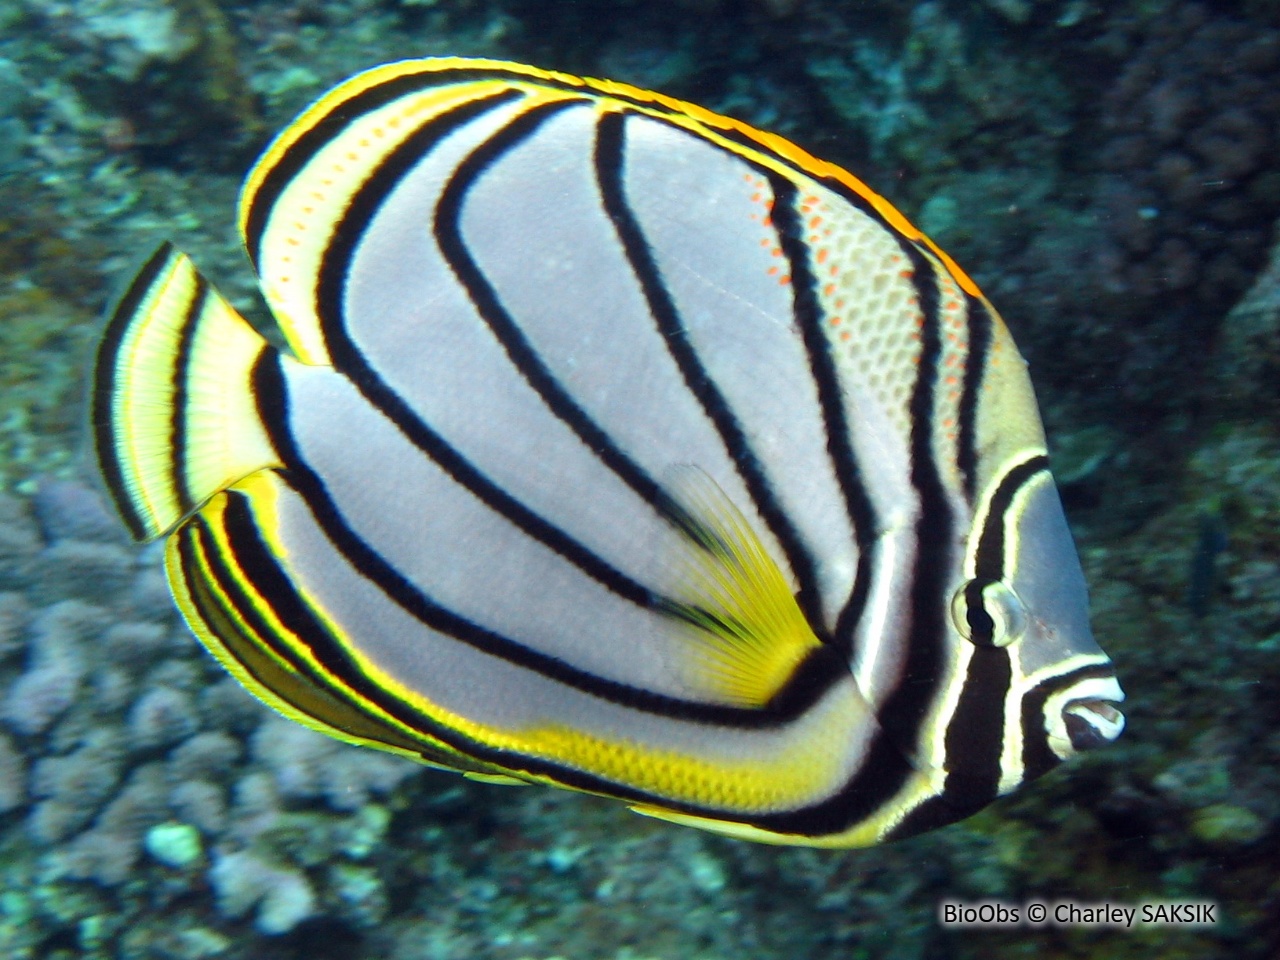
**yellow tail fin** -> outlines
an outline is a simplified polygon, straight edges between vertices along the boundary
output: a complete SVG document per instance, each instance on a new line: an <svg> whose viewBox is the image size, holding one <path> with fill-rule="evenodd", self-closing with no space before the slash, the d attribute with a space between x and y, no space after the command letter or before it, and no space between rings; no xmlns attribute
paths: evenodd
<svg viewBox="0 0 1280 960"><path fill-rule="evenodd" d="M99 464L118 509L137 540L149 540L165 534L214 494L255 470L274 464L279 459L259 415L253 388L254 369L262 356L274 349L228 304L196 270L189 258L165 243L140 271L108 324L96 361L92 398L93 429Z"/></svg>

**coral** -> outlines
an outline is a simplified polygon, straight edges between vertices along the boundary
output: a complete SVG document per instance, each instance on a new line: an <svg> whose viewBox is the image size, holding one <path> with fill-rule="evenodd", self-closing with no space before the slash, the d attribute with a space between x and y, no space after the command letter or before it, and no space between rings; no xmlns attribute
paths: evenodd
<svg viewBox="0 0 1280 960"><path fill-rule="evenodd" d="M38 839L48 842L64 839L90 821L100 808L114 794L122 775L125 750L119 733L111 729L99 729L91 732L77 749L65 755L43 757L33 764L30 789L32 796L40 800L29 819L29 828Z"/></svg>
<svg viewBox="0 0 1280 960"><path fill-rule="evenodd" d="M82 481L45 476L39 479L31 499L31 508L45 541L52 542L67 540L118 544L127 539L118 519L110 510L97 491Z"/></svg>
<svg viewBox="0 0 1280 960"><path fill-rule="evenodd" d="M1153 443L1136 447L1152 461L1138 469L1159 470L1176 438L1161 446L1159 418L1193 410L1213 393L1210 368L1187 343L1211 345L1226 314L1264 261L1271 227L1280 212L1280 183L1272 160L1280 151L1280 32L1231 18L1208 6L1191 3L1137 17L1128 9L1115 10L1079 55L1092 62L1098 90L1082 102L1075 139L1083 148L1067 160L1084 203L1063 197L1050 208L1051 217L1022 253L1005 262L989 291L1005 309L1024 319L1029 336L1019 336L1042 380L1078 397L1102 419L1106 404L1124 403L1130 434L1146 431Z"/></svg>
<svg viewBox="0 0 1280 960"><path fill-rule="evenodd" d="M0 815L25 805L27 798L26 783L27 779L26 762L23 756L15 747L11 739L0 733Z"/></svg>
<svg viewBox="0 0 1280 960"><path fill-rule="evenodd" d="M183 869L191 867L200 862L203 856L203 849L199 830L189 824L168 822L152 826L145 835L144 846L149 854L160 862L175 869Z"/></svg>
<svg viewBox="0 0 1280 960"><path fill-rule="evenodd" d="M72 540L56 542L44 548L33 562L31 576L34 582L32 595L38 602L51 603L60 599L77 598L98 604L105 604L125 590L133 579L133 555L121 545Z"/></svg>
<svg viewBox="0 0 1280 960"><path fill-rule="evenodd" d="M1101 102L1102 126L1109 136L1101 151L1102 165L1124 179L1103 181L1101 204L1126 252L1119 282L1144 302L1167 304L1181 293L1191 309L1223 312L1244 291L1265 254L1266 235L1280 208L1280 190L1271 161L1280 146L1275 126L1280 119L1280 96L1274 92L1274 78L1280 66L1280 32L1254 29L1244 22L1212 17L1208 8L1190 3L1150 24ZM1222 72L1224 62L1236 66L1231 73Z"/></svg>
<svg viewBox="0 0 1280 960"><path fill-rule="evenodd" d="M298 871L268 863L254 853L238 852L216 856L209 876L218 897L219 908L226 916L239 917L256 908L254 923L259 930L272 936L285 933L314 913L316 904L315 894L306 876Z"/></svg>
<svg viewBox="0 0 1280 960"><path fill-rule="evenodd" d="M14 591L0 592L0 662L22 648L23 636L30 619L30 604L21 593Z"/></svg>
<svg viewBox="0 0 1280 960"><path fill-rule="evenodd" d="M373 795L382 795L392 791L405 777L418 773L420 768L406 761L370 750L352 751L331 739L283 718L272 717L261 724L251 740L254 758L272 770L279 793L283 798L298 799L324 798L334 809L353 811L365 806Z"/></svg>
<svg viewBox="0 0 1280 960"><path fill-rule="evenodd" d="M209 835L219 835L225 831L228 824L226 791L220 784L206 780L179 780L168 797L170 806L174 814Z"/></svg>
<svg viewBox="0 0 1280 960"><path fill-rule="evenodd" d="M223 778L236 766L244 751L239 741L223 732L217 731L200 732L179 745L169 754L168 763L169 776L175 782L202 780L209 778Z"/></svg>
<svg viewBox="0 0 1280 960"><path fill-rule="evenodd" d="M173 745L192 735L199 728L194 701L188 694L180 690L165 686L150 686L133 705L129 712L127 723L131 745L135 750L145 750Z"/></svg>
<svg viewBox="0 0 1280 960"><path fill-rule="evenodd" d="M31 563L40 550L41 540L38 527L21 500L0 493L0 589L9 590L26 586L29 579Z"/></svg>
<svg viewBox="0 0 1280 960"><path fill-rule="evenodd" d="M121 789L93 822L92 826L52 854L51 859L59 872L77 879L93 879L105 886L119 885L129 877L141 853L147 830L168 820L168 790L161 765L153 763L137 767L131 772Z"/></svg>
<svg viewBox="0 0 1280 960"><path fill-rule="evenodd" d="M88 667L83 647L84 641L100 621L101 611L75 600L66 600L44 609L34 620L30 633L27 669L12 683L0 704L0 717L19 733L28 734L43 732L75 701Z"/></svg>

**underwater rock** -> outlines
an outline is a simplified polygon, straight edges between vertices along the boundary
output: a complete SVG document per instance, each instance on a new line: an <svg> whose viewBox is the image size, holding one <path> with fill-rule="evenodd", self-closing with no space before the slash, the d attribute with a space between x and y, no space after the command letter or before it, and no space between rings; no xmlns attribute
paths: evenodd
<svg viewBox="0 0 1280 960"><path fill-rule="evenodd" d="M1230 312L1224 322L1216 367L1215 388L1211 400L1222 414L1268 418L1274 423L1280 412L1280 222L1275 229L1276 242L1272 246L1267 265L1241 300Z"/></svg>
<svg viewBox="0 0 1280 960"><path fill-rule="evenodd" d="M121 148L185 153L218 165L243 161L236 148L251 144L261 127L256 101L242 73L231 26L215 0L25 0L32 13L42 24L50 41L84 63L73 79L86 100L115 123L103 133Z"/></svg>

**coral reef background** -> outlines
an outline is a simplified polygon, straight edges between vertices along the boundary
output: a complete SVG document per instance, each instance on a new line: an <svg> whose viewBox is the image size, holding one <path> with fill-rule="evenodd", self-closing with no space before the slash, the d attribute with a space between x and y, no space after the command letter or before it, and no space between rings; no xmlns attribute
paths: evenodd
<svg viewBox="0 0 1280 960"><path fill-rule="evenodd" d="M28 958L504 960L566 958L1267 957L1280 953L1280 246L1271 246L1280 209L1280 9L1264 0L1014 0L829 3L800 0L13 0L0 7L0 957ZM972 273L1004 314L1030 361L1093 595L1095 626L1130 695L1123 739L961 825L868 852L769 849L646 821L590 797L483 786L318 737L262 709L205 655L173 614L154 549L131 546L96 494L83 458L83 374L100 317L145 254L165 238L190 252L249 316L264 317L231 225L238 180L268 136L325 87L377 61L438 54L493 55L660 88L782 133L851 168L915 219ZM937 922L939 900L1216 901L1215 927L954 929Z"/></svg>

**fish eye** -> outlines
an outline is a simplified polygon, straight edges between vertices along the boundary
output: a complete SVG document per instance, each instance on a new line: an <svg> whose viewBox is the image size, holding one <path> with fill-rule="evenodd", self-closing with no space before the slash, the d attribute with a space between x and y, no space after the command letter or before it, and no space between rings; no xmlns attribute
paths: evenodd
<svg viewBox="0 0 1280 960"><path fill-rule="evenodd" d="M1022 601L1009 585L1003 581L981 580L966 581L956 592L951 601L951 618L961 636L978 646L991 647L1006 647L1020 639L1027 627L1027 613Z"/></svg>

